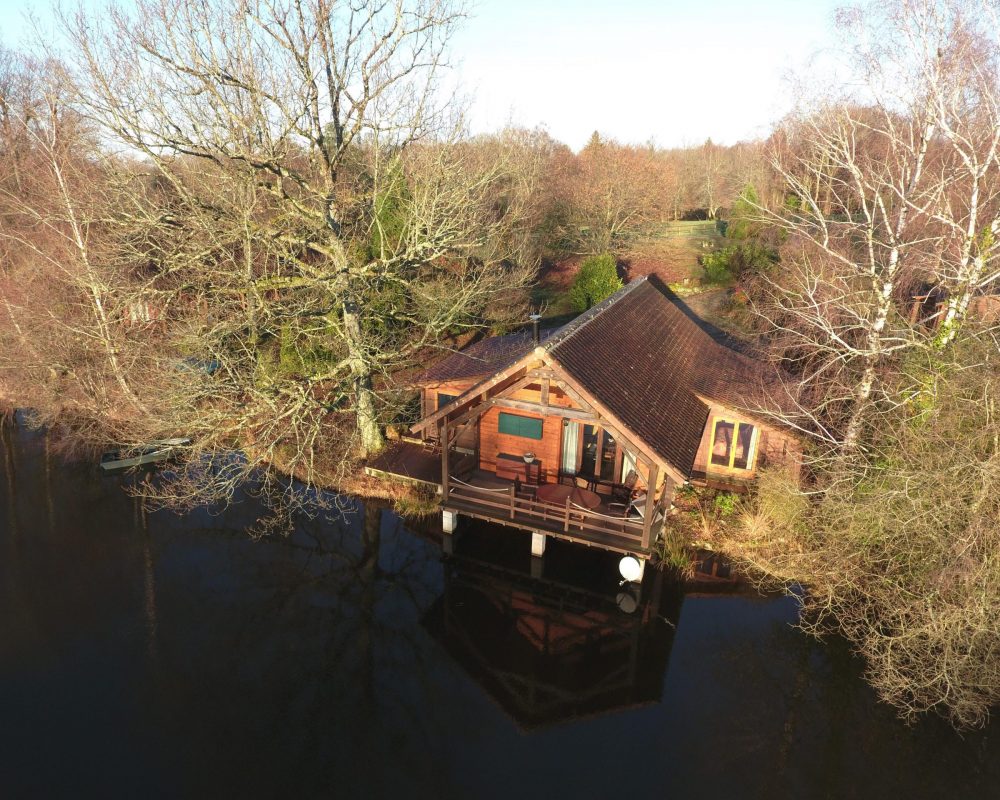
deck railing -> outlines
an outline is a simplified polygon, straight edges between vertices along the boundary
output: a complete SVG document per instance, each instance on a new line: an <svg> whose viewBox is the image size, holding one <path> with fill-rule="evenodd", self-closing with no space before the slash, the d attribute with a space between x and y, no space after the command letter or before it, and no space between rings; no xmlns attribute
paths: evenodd
<svg viewBox="0 0 1000 800"><path fill-rule="evenodd" d="M604 514L573 504L569 497L564 504L555 504L517 495L513 484L507 487L485 488L458 481L450 483L446 500L475 507L487 516L500 522L511 521L517 524L563 533L579 539L596 539L609 536L620 537L629 540L636 548L648 549L651 543L643 541L643 525L641 520ZM662 523L654 519L650 538L654 541Z"/></svg>

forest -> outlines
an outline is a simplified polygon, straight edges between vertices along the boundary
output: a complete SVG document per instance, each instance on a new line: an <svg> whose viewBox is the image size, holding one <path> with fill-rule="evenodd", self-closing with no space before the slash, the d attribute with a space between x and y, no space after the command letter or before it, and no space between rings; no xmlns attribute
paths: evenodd
<svg viewBox="0 0 1000 800"><path fill-rule="evenodd" d="M718 321L787 374L786 402L753 410L797 431L808 447L801 484L771 473L719 515L715 544L763 580L801 594L806 629L843 634L865 661L871 685L906 717L936 710L959 727L981 725L1000 697L1000 424L997 420L1000 294L1000 4L992 0L893 0L837 15L847 79L817 82L764 140L668 149L595 135L576 153L539 127L470 135L465 110L439 88L450 38L466 11L447 0L287 2L283 0L141 0L132 8L62 16L60 49L0 52L0 400L31 409L34 423L58 433L67 454L184 435L194 442L171 479L145 487L148 501L180 509L228 499L249 481L285 515L316 503L318 486L359 492L359 468L413 412L407 381L421 366L475 338L521 326L530 314L581 311L635 276L655 271L683 295L721 291Z"/></svg>

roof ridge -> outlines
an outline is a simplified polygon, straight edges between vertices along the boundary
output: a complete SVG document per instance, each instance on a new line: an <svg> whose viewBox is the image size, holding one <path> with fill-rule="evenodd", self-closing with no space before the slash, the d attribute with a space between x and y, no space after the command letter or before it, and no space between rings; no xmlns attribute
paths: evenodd
<svg viewBox="0 0 1000 800"><path fill-rule="evenodd" d="M637 288L648 283L648 276L643 276L626 284L620 289L610 296L560 328L540 344L545 350L550 352L578 332L590 322L615 305Z"/></svg>

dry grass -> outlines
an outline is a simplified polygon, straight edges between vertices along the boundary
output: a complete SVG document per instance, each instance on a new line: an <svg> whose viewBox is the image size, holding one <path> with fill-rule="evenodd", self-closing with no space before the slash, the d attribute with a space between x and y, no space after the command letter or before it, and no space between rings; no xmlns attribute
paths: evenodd
<svg viewBox="0 0 1000 800"><path fill-rule="evenodd" d="M724 246L727 242L716 230L714 221L697 222L672 222L663 224L645 236L636 240L625 257L628 267L628 276L631 280L644 275L655 274L667 283L682 284L685 280L690 285L698 284L703 274L699 259L704 255Z"/></svg>

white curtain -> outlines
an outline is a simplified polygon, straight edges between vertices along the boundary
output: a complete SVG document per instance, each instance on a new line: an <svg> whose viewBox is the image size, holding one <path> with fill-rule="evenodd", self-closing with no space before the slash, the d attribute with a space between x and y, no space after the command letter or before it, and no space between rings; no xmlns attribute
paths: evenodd
<svg viewBox="0 0 1000 800"><path fill-rule="evenodd" d="M579 424L574 422L569 422L564 425L563 430L562 456L561 471L567 474L575 474L578 450L579 430Z"/></svg>

